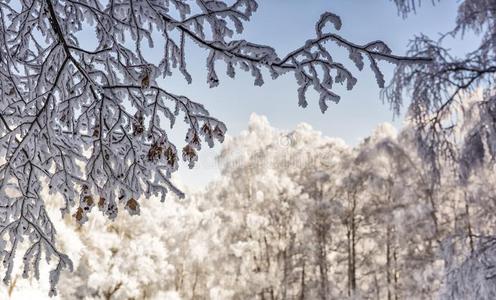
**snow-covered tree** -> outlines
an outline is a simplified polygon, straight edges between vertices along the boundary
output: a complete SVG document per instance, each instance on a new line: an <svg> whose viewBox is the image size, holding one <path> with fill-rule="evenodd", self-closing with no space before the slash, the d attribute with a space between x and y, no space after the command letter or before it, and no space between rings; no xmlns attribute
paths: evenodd
<svg viewBox="0 0 496 300"><path fill-rule="evenodd" d="M233 78L238 69L250 72L256 85L262 85L264 69L274 78L287 73L294 74L298 85L299 106L306 107L306 91L312 87L318 92L321 112L327 109L329 101L337 102L339 97L333 90L333 83L342 84L351 90L357 81L351 70L333 59L329 44L345 47L357 69L362 70L367 60L380 87L384 86L384 77L378 66L380 60L395 63L423 62L428 59L395 56L383 41L375 41L361 45L352 42L337 34L342 25L341 19L333 13L323 13L315 28L315 36L293 51L281 56L269 45L259 45L237 37L258 7L256 0L217 1L201 0L188 2L179 0L151 1L122 0L116 1L60 1L14 0L0 3L0 133L1 255L5 269L4 282L9 283L17 249L26 236L30 244L23 256L27 277L33 268L36 277L43 252L57 261L50 277L53 295L62 269L72 269L71 260L55 246L56 231L46 211L40 189L47 183L52 193L63 195L65 203L60 211L64 214L73 210L76 221L82 224L88 220L88 214L95 206L111 219L115 219L120 205L131 214L139 214L140 197L160 194L162 200L168 189L182 196L170 179L181 158L193 168L203 141L213 147L214 140L223 141L226 127L221 121L211 116L202 104L163 88L160 78L170 76L176 68L190 83L192 79L187 66L186 43L193 43L206 50L207 81L212 88L219 84L218 64L225 63L227 75ZM178 117L183 118L188 126L184 145L174 145L168 134ZM150 58L144 53L151 47L163 48L160 57ZM84 35L95 37L89 43Z"/></svg>
<svg viewBox="0 0 496 300"><path fill-rule="evenodd" d="M233 265L229 278L236 278L232 286L224 285L224 290L232 290L235 297L253 299L297 299L330 297L329 293L339 291L336 287L331 287L329 274L330 244L333 235L329 230L333 224L340 223L339 219L329 218L340 207L330 197L334 196L326 172L317 172L330 159L339 161L339 156L348 149L342 141L323 137L308 125L302 124L292 131L288 132L279 131L270 126L265 118L252 115L248 129L237 137L228 140L219 158L223 167L222 179L216 184L212 185L206 193L205 203L217 207L219 216L227 220L224 237L219 246L234 254L228 256L223 265Z"/></svg>
<svg viewBox="0 0 496 300"><path fill-rule="evenodd" d="M350 147L340 140L323 136L305 123L290 131L283 131L272 127L266 118L253 115L247 130L235 137L228 137L219 157L223 174L203 191L188 194L185 199L172 198L167 209L161 209L161 203L152 199L142 202L140 219L124 213L112 221L94 211L85 225L75 223L69 215L55 223L62 237L58 240L58 248L74 257L74 272L64 272L61 276L59 298L82 299L326 299L429 299L441 297L448 299L471 298L491 299L494 291L493 276L495 218L494 214L495 198L493 169L489 163L468 178L465 185L460 185L456 172L443 172L440 184L432 184L429 163L422 160L414 149L416 128L409 125L398 133L388 124L378 126L371 135L354 147ZM46 298L47 283L21 280L22 270L14 269L12 283L0 292L3 298L20 299L27 297L42 298L38 294L28 295L28 290L38 289ZM51 197L46 204L49 215L57 213L62 197ZM47 266L42 264L40 276L45 279Z"/></svg>
<svg viewBox="0 0 496 300"><path fill-rule="evenodd" d="M465 259L460 265L449 269L445 286L440 299L452 300L459 299L476 299L487 300L496 298L496 285L494 281L496 275L494 271L496 264L496 248L494 236L487 236L480 239L480 242L476 249L469 255Z"/></svg>
<svg viewBox="0 0 496 300"><path fill-rule="evenodd" d="M140 219L125 214L112 222L102 216L92 216L91 220L83 226L73 224L68 220L66 226L74 228L82 244L81 257L75 266L74 274L62 273L60 295L62 299L160 299L157 293L172 290L172 285L175 269L173 265L175 244L171 243L170 239L175 238L174 234L181 235L180 228L168 227L170 213L178 213L177 220L183 221L181 214L185 211L179 210L172 200L168 211L159 209L160 202L151 200L143 203ZM190 229L185 222L182 227Z"/></svg>
<svg viewBox="0 0 496 300"><path fill-rule="evenodd" d="M480 250L478 244L494 234L493 217L485 215L493 205L492 201L494 184L485 178L494 174L494 160L496 152L495 92L496 64L496 0L466 0L459 3L456 21L452 30L435 39L424 35L416 36L411 42L408 54L413 55L427 55L434 60L429 64L410 66L398 66L391 84L384 90L384 95L398 113L403 103L408 103L408 116L416 126L415 143L421 158L426 162L430 175L426 177L433 184L430 190L431 198L437 202L438 236L439 255L443 257L447 273L445 281L447 285L445 293L449 299L467 298L488 299L495 297L487 279L483 279L485 270L476 261L482 257L491 257L495 253L490 250L485 252L485 245ZM463 53L452 47L451 41L468 37L480 40L470 51ZM418 5L426 1L394 0L404 17L418 9ZM461 277L469 273L478 280L469 284L461 284Z"/></svg>
<svg viewBox="0 0 496 300"><path fill-rule="evenodd" d="M447 159L459 163L462 180L467 177L469 172L480 166L484 156L494 157L496 153L495 106L496 42L496 2L492 0L460 0L456 22L453 29L436 39L423 35L416 36L411 42L407 53L411 55L426 55L433 59L431 63L419 65L401 65L397 67L393 79L382 95L392 104L395 111L399 112L404 103L408 103L408 117L414 120L417 125L417 136L419 152L424 159L430 162L434 179L439 179L442 160ZM464 54L448 45L452 40L466 37L479 38L480 43L468 52ZM421 1L394 0L403 16L417 9ZM456 129L469 123L471 130L465 131L465 135L460 137ZM477 101L472 101L473 93L479 91ZM475 113L468 112L475 109Z"/></svg>

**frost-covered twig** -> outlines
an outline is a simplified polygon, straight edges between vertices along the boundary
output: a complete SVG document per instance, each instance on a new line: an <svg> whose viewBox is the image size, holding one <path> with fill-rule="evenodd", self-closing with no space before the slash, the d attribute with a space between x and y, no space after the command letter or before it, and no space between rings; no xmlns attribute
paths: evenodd
<svg viewBox="0 0 496 300"><path fill-rule="evenodd" d="M44 196L41 187L47 185L50 193L62 195L65 203L61 210L63 214L73 211L77 222L84 223L95 206L111 219L116 218L119 204L132 214L139 214L139 199L153 195L161 196L163 201L168 189L181 196L182 192L169 180L177 169L180 157L192 168L197 160L202 141L212 147L215 139L222 143L227 127L198 102L164 89L158 82L159 77L169 76L177 68L188 82L192 81L186 62L186 43L193 42L207 50L207 80L211 87L218 86L217 65L220 60L226 63L228 76L235 77L236 67L252 73L256 85L263 85L263 70L269 70L274 78L292 71L298 81L300 105L307 106L306 92L311 86L320 94L320 109L325 112L328 100L337 102L339 97L333 90L333 83L341 83L351 90L356 82L353 72L343 64L333 60L328 42L345 48L358 69L362 70L367 59L379 85L383 87L384 81L378 62L383 60L399 64L427 62L428 58L412 58L393 55L383 42L377 41L362 45L351 42L328 29L330 23L338 31L341 26L341 18L331 13L324 13L316 25L316 37L282 58L272 47L234 38L243 31L243 22L249 21L258 6L256 0L216 1L144 0L120 0L106 1L72 0L60 1L17 0L0 3L0 229L0 241L4 250L2 254L8 282L16 250L25 235L30 237L24 267L27 276L32 264L36 277L42 250L60 260L51 274L52 295L56 293L55 287L62 269L71 265L70 260L56 248L54 227L44 209ZM187 128L184 145L177 146L167 137L179 117L184 117ZM159 62L147 60L142 52L154 46L153 31L160 34L165 42ZM97 47L91 49L79 39L79 33L86 30L96 32Z"/></svg>

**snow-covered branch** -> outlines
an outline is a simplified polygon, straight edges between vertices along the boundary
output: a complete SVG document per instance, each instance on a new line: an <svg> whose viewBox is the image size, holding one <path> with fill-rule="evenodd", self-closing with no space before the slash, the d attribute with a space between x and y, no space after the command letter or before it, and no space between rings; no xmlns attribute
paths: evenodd
<svg viewBox="0 0 496 300"><path fill-rule="evenodd" d="M0 162L1 225L0 240L5 250L1 252L7 272L7 283L16 252L24 236L29 236L30 244L26 253L26 275L32 267L37 275L41 251L60 259L51 276L53 295L62 268L70 267L70 260L56 249L54 228L45 210L41 189L46 186L54 195L62 195L65 202L61 210L63 214L72 212L77 222L84 223L94 206L111 219L117 216L119 206L123 206L130 214L140 214L140 198L156 195L164 198L169 189L182 197L182 193L171 181L171 175L178 169L180 158L193 168L203 141L213 148L215 141L222 142L226 131L226 124L211 115L202 104L162 88L159 77L170 76L175 69L179 70L188 82L192 81L187 64L186 44L191 42L207 50L207 80L212 88L218 85L217 67L219 60L227 64L227 74L234 78L237 68L251 73L257 86L264 84L263 71L268 70L273 78L292 72L297 79L300 106L307 106L306 92L311 86L320 94L319 107L324 113L330 101L338 102L339 96L333 91L334 83L345 84L349 90L356 84L355 72L332 58L330 44L344 47L358 70L362 70L367 59L380 87L384 85L384 77L379 67L380 60L397 64L426 63L430 58L397 56L381 41L358 45L337 34L342 24L339 17L331 13L324 13L316 26L316 36L282 58L271 46L258 44L236 38L258 7L256 0L215 1L145 0L114 0L110 1L76 0L55 1L17 0L0 3ZM176 118L184 118L187 128L184 145L175 145L167 135L175 128ZM157 32L165 42L158 61L150 61L143 53L155 45ZM91 48L79 37L82 32L95 32L97 45Z"/></svg>

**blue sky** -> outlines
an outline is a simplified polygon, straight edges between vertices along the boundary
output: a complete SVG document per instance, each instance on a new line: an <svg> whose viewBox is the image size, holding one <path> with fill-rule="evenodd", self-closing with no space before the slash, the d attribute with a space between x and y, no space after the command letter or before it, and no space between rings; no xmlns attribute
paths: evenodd
<svg viewBox="0 0 496 300"><path fill-rule="evenodd" d="M402 117L394 119L388 104L383 104L380 98L380 90L377 86L374 75L367 66L360 73L347 58L347 53L338 47L330 48L335 60L343 63L350 68L359 81L352 91L338 88L336 92L342 97L339 104L331 104L325 114L320 113L317 94L309 94L308 100L309 104L305 110L297 105L297 86L293 75L289 74L274 81L265 73L265 85L261 87L254 86L253 79L249 74L239 70L235 80L226 77L222 63L218 64L217 70L221 83L219 87L210 90L206 82L206 63L207 53L191 42L187 46L189 52L186 58L188 69L193 77L193 83L189 86L179 72L159 82L163 87L176 94L181 94L205 105L212 115L227 123L228 135L236 135L247 127L249 116L253 113L266 116L273 127L291 131L298 123L305 122L328 136L340 137L352 146L370 134L379 123L391 122L397 127L401 127ZM422 33L434 38L452 29L455 23L458 1L450 0L443 0L433 6L429 0L423 1L423 6L414 14L405 19L398 15L395 5L389 0L259 0L259 8L250 22L245 24L245 32L235 38L273 46L281 57L288 52L304 44L306 40L315 36L315 24L323 12L330 11L340 16L343 23L340 35L356 43L365 43L375 40L381 40L387 43L395 54L404 54L410 39L414 36ZM193 170L189 170L186 165L182 164L176 178L180 181L192 187L201 187L219 174L214 161L220 147L209 149L206 144L200 153L199 163ZM472 44L470 38L452 41L449 46L459 53L467 52ZM184 144L185 128L179 124L168 136L180 147ZM155 47L143 53L153 61L163 54L159 35ZM83 32L80 42L88 48L95 44L94 32ZM386 82L391 78L393 66L383 62L381 69L386 73Z"/></svg>
<svg viewBox="0 0 496 300"><path fill-rule="evenodd" d="M193 76L193 84L187 85L179 73L162 83L176 93L181 93L204 104L212 114L225 122L228 128L228 134L235 135L246 128L250 114L254 113L267 116L272 126L285 130L292 130L298 123L307 122L327 136L340 137L350 144L356 144L360 139L369 135L377 124L384 122L392 122L396 127L401 127L401 118L394 119L388 105L382 103L373 73L367 67L361 72L355 72L358 82L353 91L338 90L342 100L339 104L331 105L326 113L322 114L318 107L317 96L309 97L309 105L305 110L297 106L296 81L291 74L272 82L269 76L265 76L265 86L256 88L250 75L238 72L235 81L222 75L220 87L209 89L206 83L205 53L192 45L190 54L187 58L190 71ZM428 1L424 1L423 5L417 13L404 19L398 15L395 5L387 0L366 1L362 0L342 0L338 1L320 0L264 0L259 2L259 9L250 23L245 24L245 31L240 37L254 42L269 44L275 48L281 56L304 43L306 39L313 37L315 23L323 12L330 11L337 14L342 18L343 24L340 34L348 39L358 43L364 43L374 40L384 40L396 54L405 54L409 39L421 33L437 38L440 34L451 30L455 24L457 1L442 1L434 6ZM199 164L192 170L188 170L186 165L181 166L176 178L180 181L195 188L200 187L219 175L214 161L219 148L211 149L202 149ZM449 45L463 53L470 43L466 40L454 42ZM353 67L339 49L336 49L336 59ZM386 74L386 80L391 78L392 67L386 63L381 66ZM179 132L179 137L183 139L183 133ZM223 71L219 68L219 76Z"/></svg>
<svg viewBox="0 0 496 300"><path fill-rule="evenodd" d="M264 74L265 84L261 87L254 86L253 77L239 69L235 79L227 78L222 61L216 66L221 86L211 89L206 82L206 61L208 53L191 42L186 42L188 52L186 59L189 71L193 78L193 83L188 85L178 70L173 76L157 82L172 93L186 96L205 105L212 115L226 123L229 135L236 135L246 128L252 113L266 116L273 127L289 131L303 121L327 136L343 138L351 146L370 134L377 125L387 121L399 128L402 123L402 116L394 118L388 104L383 104L374 76L366 64L363 71L359 72L349 60L344 50L338 47L330 48L334 59L353 70L358 82L351 92L339 87L335 91L342 97L339 104L331 104L325 114L320 113L317 94L309 94L307 98L309 105L304 109L297 105L297 85L293 74L288 74L272 81L268 73ZM315 24L322 13L329 11L341 16L343 26L339 33L347 39L359 44L377 40L385 41L395 54L404 55L409 41L416 35L425 34L434 39L454 28L458 4L455 0L432 1L424 0L417 12L404 19L400 16L391 0L258 0L259 8L250 22L246 23L244 33L234 38L273 46L281 57L304 44L306 40L315 36ZM219 146L209 150L206 144L200 153L199 164L191 171L185 163L180 166L176 179L193 187L202 187L219 174L215 161ZM455 54L462 54L476 47L474 36L448 41ZM154 33L155 47L142 52L153 63L163 56L163 43L160 34ZM177 122L176 128L167 134L178 147L183 147L186 127ZM97 46L94 32L86 30L79 33L80 43L89 49ZM391 79L393 66L383 62L380 66L385 75L386 82ZM168 128L168 122L164 121L164 127Z"/></svg>
<svg viewBox="0 0 496 300"><path fill-rule="evenodd" d="M353 92L339 91L342 99L338 105L332 105L325 115L318 110L317 98L309 99L309 105L305 110L297 106L296 84L293 75L288 75L273 82L265 75L266 83L263 87L255 87L250 76L239 71L235 80L222 76L219 88L209 89L206 83L205 58L204 52L193 46L189 61L189 67L193 75L193 85L186 85L179 73L177 78L167 79L166 86L173 86L174 91L184 94L205 104L212 114L225 121L229 128L229 134L235 134L245 127L249 116L253 112L267 116L272 124L280 128L293 128L298 122L307 122L327 135L341 137L353 144L360 138L366 136L376 123L393 120L387 105L382 105L373 74L366 68L361 72L355 72L359 80ZM345 0L337 1L265 0L260 2L260 8L250 23L246 24L246 29L242 37L248 40L273 45L281 56L289 51L302 45L306 39L314 36L314 25L322 12L331 11L340 15L343 21L342 35L352 41L364 43L373 40L383 40L398 54L404 54L408 42L415 34L424 33L435 37L441 32L445 32L453 27L456 11L456 1L443 1L433 8L429 0L418 13L405 20L398 16L395 6L387 0L364 1L360 0ZM391 65L382 64L383 70L392 71ZM349 64L348 59L342 58L344 64ZM219 66L218 74L224 72ZM339 58L341 49L336 49Z"/></svg>

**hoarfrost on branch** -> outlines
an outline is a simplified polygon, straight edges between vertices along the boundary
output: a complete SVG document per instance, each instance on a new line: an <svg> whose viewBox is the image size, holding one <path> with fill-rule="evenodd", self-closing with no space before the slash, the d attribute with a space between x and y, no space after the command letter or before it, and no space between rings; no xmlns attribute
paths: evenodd
<svg viewBox="0 0 496 300"><path fill-rule="evenodd" d="M120 203L131 214L139 214L139 199L153 195L164 197L168 190L181 194L170 180L171 174L177 170L180 157L191 167L196 163L203 139L211 148L216 140L222 143L226 130L224 123L212 116L202 104L163 88L158 82L159 77L171 76L174 69L178 69L189 83L192 79L187 67L185 44L190 41L207 50L207 81L211 88L220 84L217 72L218 61L223 61L227 67L227 75L233 78L238 69L251 73L257 86L264 83L263 72L269 71L273 78L292 72L298 83L299 106L307 106L306 93L311 86L320 94L319 106L323 113L328 108L328 101L338 102L339 97L333 90L333 83L345 84L351 90L357 81L350 69L334 60L327 44L333 43L346 49L352 62L362 71L367 59L380 87L384 86L384 77L378 66L379 60L395 63L426 62L426 58L397 57L381 40L359 46L335 33L342 25L339 17L331 13L324 13L316 26L316 36L282 58L272 47L235 38L259 6L255 0L220 1L138 0L67 0L61 1L17 0L0 2L0 206L0 252L6 272L3 282L9 282L17 249L26 236L30 243L23 257L25 277L32 273L37 277L42 254L58 261L51 274L51 294L56 294L56 285L63 267L71 269L71 260L55 247L55 229L45 210L42 188L47 185L51 193L63 196L65 203L61 210L63 214L71 213L80 224L88 219L87 215L95 206L111 219L116 218ZM188 127L184 145L176 145L167 137L178 117L183 118ZM154 45L153 35L159 33L165 42L159 63L151 63L142 53ZM79 32L95 31L97 47L89 50L78 37Z"/></svg>

